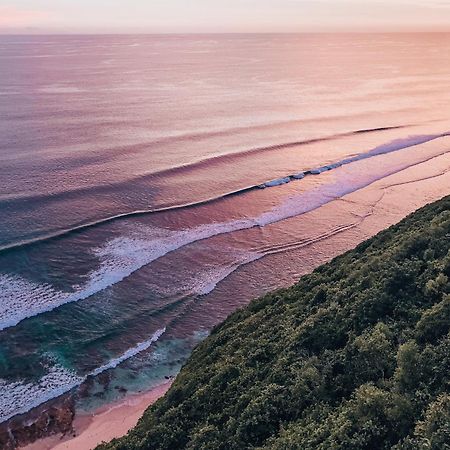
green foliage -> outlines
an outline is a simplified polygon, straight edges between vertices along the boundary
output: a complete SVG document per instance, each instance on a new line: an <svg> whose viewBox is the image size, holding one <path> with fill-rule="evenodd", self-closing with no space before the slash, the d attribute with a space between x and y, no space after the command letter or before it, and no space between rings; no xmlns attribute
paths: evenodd
<svg viewBox="0 0 450 450"><path fill-rule="evenodd" d="M444 295L442 301L434 305L423 313L421 318L416 325L416 335L418 340L424 342L435 342L450 331L450 295Z"/></svg>
<svg viewBox="0 0 450 450"><path fill-rule="evenodd" d="M126 437L101 446L101 450L168 449L239 450L243 449L362 450L450 450L450 283L450 197L417 211L400 223L304 277L293 287L269 294L232 315L197 347L166 396L148 410L135 428Z"/></svg>

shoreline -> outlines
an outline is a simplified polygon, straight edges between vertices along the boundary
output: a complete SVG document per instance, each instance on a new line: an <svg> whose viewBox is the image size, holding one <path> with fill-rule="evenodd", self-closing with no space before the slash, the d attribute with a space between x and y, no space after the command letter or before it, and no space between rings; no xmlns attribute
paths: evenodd
<svg viewBox="0 0 450 450"><path fill-rule="evenodd" d="M56 435L41 439L33 443L21 448L25 450L91 450L104 441L107 441L124 436L135 426L147 408L154 403L168 391L174 380L171 380L147 391L136 394L132 394L117 402L103 406L91 414L81 414L76 416L73 423L73 427L75 436L71 434L64 436L60 435Z"/></svg>
<svg viewBox="0 0 450 450"><path fill-rule="evenodd" d="M339 199L350 205L354 204L362 207L361 213L357 208L352 206L349 210L360 214L361 220L356 227L361 233L355 236L353 242L360 242L359 238L364 235L370 237L382 230L397 222L412 211L436 199L448 184L448 168L450 163L449 154L440 156L436 160L426 161L419 172L414 168L407 169L383 179L379 180L363 190L359 190ZM29 450L87 450L94 447L102 442L125 435L135 425L149 405L163 396L170 386L169 381L148 391L128 395L124 399L101 407L92 414L77 414L73 422L73 426L76 437L69 431L64 437L60 434L39 440L22 448ZM327 237L324 241L333 246L333 252L339 249L339 253L347 251L348 241L334 243ZM326 208L334 208L336 204L334 200ZM418 189L422 192L419 198L416 194ZM398 199L403 199L402 208L397 206L402 203ZM316 216L324 214L322 210ZM314 260L319 259L315 253Z"/></svg>

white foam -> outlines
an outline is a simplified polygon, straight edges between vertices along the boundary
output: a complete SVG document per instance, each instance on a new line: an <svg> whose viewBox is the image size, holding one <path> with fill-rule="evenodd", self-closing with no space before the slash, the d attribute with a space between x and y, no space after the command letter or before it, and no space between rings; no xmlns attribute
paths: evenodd
<svg viewBox="0 0 450 450"><path fill-rule="evenodd" d="M18 382L10 383L0 379L0 423L3 422L16 415L23 414L40 405L50 400L66 393L83 382L83 378L56 365L51 367L49 372L40 379L38 383L28 383Z"/></svg>
<svg viewBox="0 0 450 450"><path fill-rule="evenodd" d="M177 295L181 291L183 295L205 296L214 291L218 284L244 265L251 263L263 257L263 253L243 251L235 249L230 249L227 256L232 262L228 264L221 265L217 265L199 273L195 273L195 278L177 286ZM219 251L222 256L224 249L220 249Z"/></svg>
<svg viewBox="0 0 450 450"><path fill-rule="evenodd" d="M38 284L20 277L8 275L0 274L0 330L15 325L25 318L33 316L50 310L53 306L62 304L70 299L70 294L54 290L52 287L46 284Z"/></svg>
<svg viewBox="0 0 450 450"><path fill-rule="evenodd" d="M165 328L155 332L150 339L138 344L134 348L129 349L120 356L110 361L106 364L92 371L88 375L80 376L64 368L57 364L50 367L48 373L41 378L37 383L15 382L11 383L4 380L0 379L0 423L1 423L17 415L23 414L31 410L48 401L67 393L84 382L90 376L96 376L103 372L114 368L125 361L146 350L163 335L166 330Z"/></svg>
<svg viewBox="0 0 450 450"><path fill-rule="evenodd" d="M152 337L148 340L138 344L134 347L128 350L120 356L110 361L106 364L92 371L89 375L96 376L105 371L115 368L123 362L142 352L146 350L164 334L167 328L164 328L154 333Z"/></svg>
<svg viewBox="0 0 450 450"><path fill-rule="evenodd" d="M7 276L0 277L0 288L7 286L5 290L0 291L0 304L8 306L0 312L0 330L15 325L25 319L51 310L68 303L83 300L121 281L143 267L164 256L187 245L219 235L260 226L261 227L297 216L313 210L335 199L362 188L378 180L419 163L448 152L440 147L433 152L416 152L414 158L400 158L399 161L380 165L375 159L367 164L371 170L351 167L349 163L354 162L359 164L370 157L388 153L398 148L402 148L406 145L416 145L435 139L429 136L417 136L378 147L370 152L341 161L342 167L335 172L334 182L323 184L313 190L292 195L279 205L257 217L202 225L191 229L171 231L147 228L147 233L143 227L134 235L115 238L95 251L101 262L100 267L89 274L89 280L84 286L74 286L75 292L70 294L53 290L50 286L33 284L20 279Z"/></svg>
<svg viewBox="0 0 450 450"><path fill-rule="evenodd" d="M363 188L381 179L394 174L407 168L427 161L448 152L446 148L439 147L437 151L430 153L416 154L414 159L400 159L399 161L393 162L388 166L379 164L376 160L369 161L368 166L361 170L363 168L354 167L343 165L336 174L333 182L321 185L313 190L290 196L288 199L268 212L261 214L256 220L259 226L263 227L267 225L298 216L318 208L335 199L340 198L350 193ZM377 155L381 155L389 152L385 146L377 148L373 152ZM368 157L364 155L364 157L359 156L352 162L364 162ZM410 142L424 143L430 140L422 137Z"/></svg>
<svg viewBox="0 0 450 450"><path fill-rule="evenodd" d="M146 265L170 253L195 242L231 232L254 227L256 223L254 219L244 219L227 222L208 224L189 229L178 231L159 230L158 234L155 229L151 229L151 235L159 234L159 237L146 237L144 229L140 228L140 235L122 237L113 239L104 246L95 251L98 257L103 260L101 267L90 275L90 280L78 294L86 298L95 293L121 281Z"/></svg>
<svg viewBox="0 0 450 450"><path fill-rule="evenodd" d="M255 226L254 220L239 220L223 223L205 225L192 229L175 232L161 230L149 229L152 233L147 232L147 238L141 227L144 238L138 238L137 236L116 238L94 251L102 261L98 269L90 273L88 282L82 286L74 286L75 293L68 293L55 290L47 285L39 285L20 278L7 275L0 275L0 305L2 306L0 314L0 330L16 325L23 320L52 310L65 304L86 299L98 292L118 283L144 266L169 253L196 241L209 238L214 236Z"/></svg>
<svg viewBox="0 0 450 450"><path fill-rule="evenodd" d="M429 142L442 137L448 136L448 132L443 134L433 135L426 135L412 136L395 140L386 144L381 145L367 152L343 159L343 160L316 168L310 169L309 172L314 175L319 175L327 171L335 169L345 165L371 158L377 156L393 152L415 146ZM266 182L265 186L268 186Z"/></svg>
<svg viewBox="0 0 450 450"><path fill-rule="evenodd" d="M264 256L261 252L261 254L254 253L248 257L244 260L240 260L234 264L221 268L211 272L204 278L198 281L193 290L196 295L201 296L205 296L209 294L214 291L219 283L227 278L238 269L244 265L256 261Z"/></svg>

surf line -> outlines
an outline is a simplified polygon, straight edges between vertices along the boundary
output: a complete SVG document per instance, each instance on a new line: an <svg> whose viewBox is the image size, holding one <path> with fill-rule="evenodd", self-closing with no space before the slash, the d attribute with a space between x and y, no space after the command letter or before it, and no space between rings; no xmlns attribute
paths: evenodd
<svg viewBox="0 0 450 450"><path fill-rule="evenodd" d="M156 331L148 340L141 342L130 348L116 358L112 359L101 366L94 369L85 375L81 376L74 374L70 383L58 386L54 389L39 397L27 400L26 404L16 407L14 410L6 411L0 409L0 424L8 421L18 415L24 414L48 401L52 400L68 393L78 387L91 377L95 377L104 372L115 368L129 359L149 349L153 344L157 342L166 331L166 327ZM23 388L29 388L30 385L24 385ZM7 384L2 387L8 387ZM18 386L17 382L14 386Z"/></svg>
<svg viewBox="0 0 450 450"><path fill-rule="evenodd" d="M179 210L196 207L216 202L226 198L244 194L254 190L270 188L301 180L310 175L319 175L323 173L358 161L420 145L441 138L450 136L450 132L446 132L441 134L431 135L421 135L395 140L377 147L367 152L358 154L348 158L316 168L301 171L259 184L255 184L212 197L192 202L182 204L156 208L132 211L119 214L56 231L38 237L27 239L8 245L0 246L0 253L5 253L24 248L33 246L47 241L56 240L92 228L113 222L119 220L159 213Z"/></svg>
<svg viewBox="0 0 450 450"><path fill-rule="evenodd" d="M337 182L322 185L320 189L290 197L284 202L271 210L253 218L237 219L227 222L208 224L191 229L180 231L177 239L169 236L162 239L156 249L154 245L149 246L146 240L132 252L138 256L118 271L106 272L107 277L98 278L99 273L104 275L103 265L98 272L91 273L90 280L87 285L83 286L81 291L77 291L73 294L62 293L62 297L56 297L57 301L43 308L20 310L20 315L16 315L1 324L2 329L14 326L25 319L52 311L66 304L84 300L109 287L120 282L141 268L187 245L221 235L252 228L265 226L307 213L350 193L368 186L377 181L411 167L417 166L449 153L449 149L440 149L438 154L428 155L412 162L405 162L399 167L393 167L389 170L384 169L381 173L373 173L370 178L361 180L357 177L348 184Z"/></svg>

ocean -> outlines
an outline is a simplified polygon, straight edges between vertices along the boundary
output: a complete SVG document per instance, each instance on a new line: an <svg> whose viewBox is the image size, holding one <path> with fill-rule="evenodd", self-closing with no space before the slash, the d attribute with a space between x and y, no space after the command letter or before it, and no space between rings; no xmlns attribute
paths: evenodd
<svg viewBox="0 0 450 450"><path fill-rule="evenodd" d="M76 394L77 410L87 412L131 393L144 391L175 375L196 345L229 314L267 292L290 285L302 275L395 222L422 205L450 193L450 33L404 34L383 34L38 36L0 36L0 423L69 392Z"/></svg>

